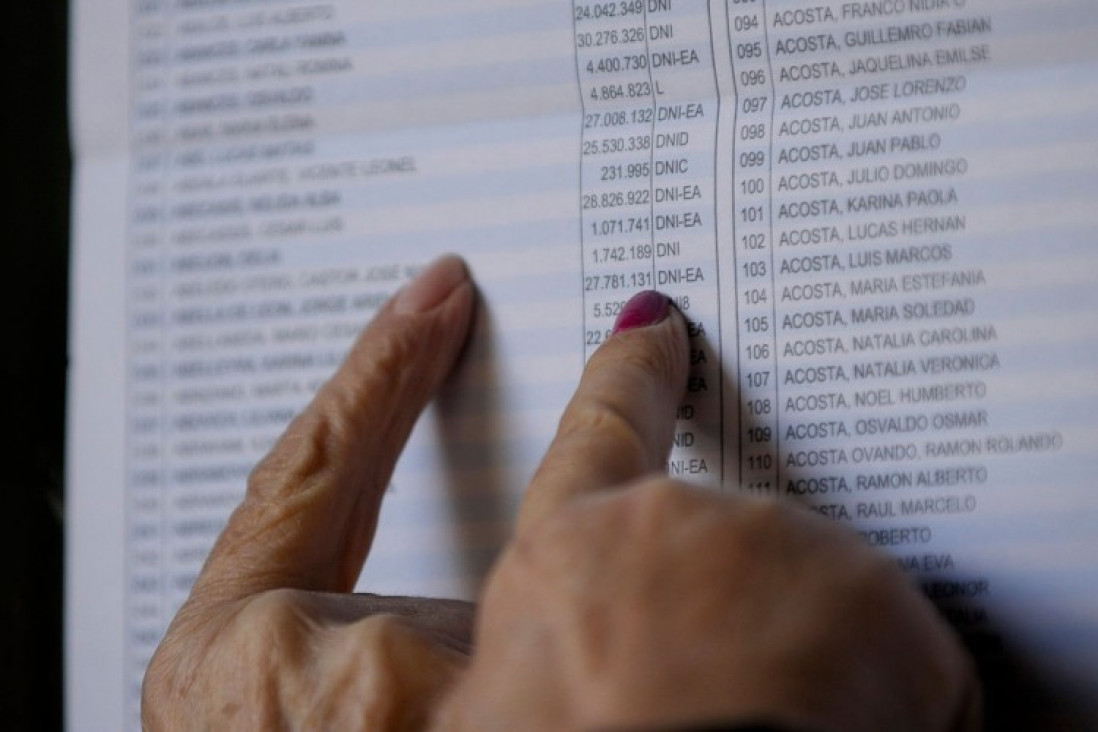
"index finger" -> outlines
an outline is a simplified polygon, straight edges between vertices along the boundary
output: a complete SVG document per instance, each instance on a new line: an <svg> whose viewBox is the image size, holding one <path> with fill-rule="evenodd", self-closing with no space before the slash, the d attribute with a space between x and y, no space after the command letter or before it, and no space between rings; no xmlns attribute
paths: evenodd
<svg viewBox="0 0 1098 732"><path fill-rule="evenodd" d="M343 363L252 472L244 502L234 511L195 583L191 597L214 602L237 599L270 589L285 588L334 592L349 591L356 580L373 537L381 501L395 463L416 418L446 377L465 343L474 310L474 289L464 264L456 257L442 257L386 304L354 344Z"/></svg>
<svg viewBox="0 0 1098 732"><path fill-rule="evenodd" d="M671 446L676 412L685 389L688 370L688 338L684 318L664 294L648 290L632 297L619 316L613 334L589 360L575 395L564 412L557 433L529 487L519 515L518 531L540 520L573 497L628 482L652 471L662 471Z"/></svg>

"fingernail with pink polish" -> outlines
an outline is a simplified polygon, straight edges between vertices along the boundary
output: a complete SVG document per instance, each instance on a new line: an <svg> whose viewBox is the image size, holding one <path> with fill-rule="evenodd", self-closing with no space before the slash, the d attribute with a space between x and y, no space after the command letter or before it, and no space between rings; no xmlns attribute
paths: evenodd
<svg viewBox="0 0 1098 732"><path fill-rule="evenodd" d="M670 300L666 295L654 290L647 290L634 295L626 304L616 319L613 329L614 334L631 329L653 325L665 319L670 311Z"/></svg>
<svg viewBox="0 0 1098 732"><path fill-rule="evenodd" d="M405 314L425 312L442 303L457 286L468 279L468 272L462 259L454 255L445 255L432 263L397 293L393 307L395 312Z"/></svg>

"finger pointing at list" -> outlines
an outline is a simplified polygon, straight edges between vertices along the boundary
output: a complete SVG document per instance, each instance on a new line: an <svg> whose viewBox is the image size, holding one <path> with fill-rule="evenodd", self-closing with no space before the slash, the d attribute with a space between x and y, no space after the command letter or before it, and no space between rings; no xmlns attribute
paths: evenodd
<svg viewBox="0 0 1098 732"><path fill-rule="evenodd" d="M542 519L571 497L625 483L652 471L661 471L671 446L676 411L685 389L688 370L688 339L685 319L665 295L650 290L635 295L620 313L611 338L590 358L576 393L563 414L556 436L532 481L520 513L518 531Z"/></svg>
<svg viewBox="0 0 1098 732"><path fill-rule="evenodd" d="M294 420L266 458L253 470L244 502L233 514L194 588L192 600L231 599L278 587L346 593L353 587L372 541L381 500L397 459L416 419L451 369L467 338L474 309L475 291L462 260L451 255L438 260L398 293L379 313L355 343L339 369L318 392L310 405Z"/></svg>

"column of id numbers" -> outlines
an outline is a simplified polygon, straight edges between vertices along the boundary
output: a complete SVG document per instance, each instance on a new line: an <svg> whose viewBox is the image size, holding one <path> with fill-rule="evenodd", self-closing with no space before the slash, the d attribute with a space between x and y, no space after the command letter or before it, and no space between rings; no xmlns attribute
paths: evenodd
<svg viewBox="0 0 1098 732"><path fill-rule="evenodd" d="M583 107L581 146L581 221L585 358L608 337L615 319L632 293L655 287L652 218L652 161L655 111L644 1L630 0L619 2L573 2L577 79Z"/></svg>

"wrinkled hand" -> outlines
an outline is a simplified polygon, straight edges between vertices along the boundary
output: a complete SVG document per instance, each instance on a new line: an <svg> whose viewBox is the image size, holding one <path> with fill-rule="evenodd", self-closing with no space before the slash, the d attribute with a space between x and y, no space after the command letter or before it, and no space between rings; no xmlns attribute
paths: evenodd
<svg viewBox="0 0 1098 732"><path fill-rule="evenodd" d="M368 551L384 487L415 418L450 369L466 336L473 308L473 289L459 260L448 258L437 263L378 314L340 369L252 475L245 500L233 516L148 669L142 711L146 728L218 728L657 729L712 722L766 722L816 730L946 730L979 728L979 693L970 662L947 627L895 566L843 529L790 504L702 492L658 476L667 455L687 371L687 338L682 316L651 296L634 304L618 332L593 356L544 461L529 487L514 536L489 578L478 612L462 602L349 595Z"/></svg>
<svg viewBox="0 0 1098 732"><path fill-rule="evenodd" d="M146 729L383 729L420 727L439 696L468 660L474 607L468 603L350 595L372 541L384 489L415 419L448 374L466 339L474 311L475 291L460 260L450 257L437 262L387 304L356 342L344 363L251 474L245 499L232 516L150 664L143 685L142 718Z"/></svg>

